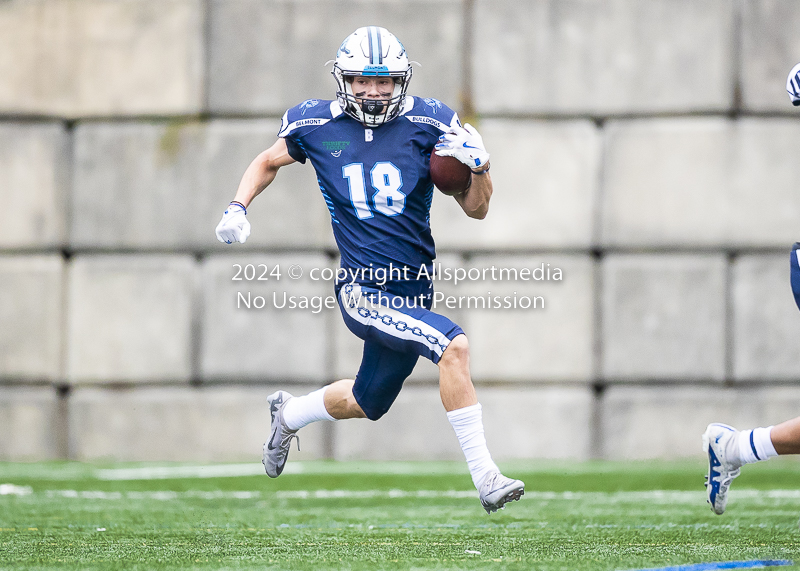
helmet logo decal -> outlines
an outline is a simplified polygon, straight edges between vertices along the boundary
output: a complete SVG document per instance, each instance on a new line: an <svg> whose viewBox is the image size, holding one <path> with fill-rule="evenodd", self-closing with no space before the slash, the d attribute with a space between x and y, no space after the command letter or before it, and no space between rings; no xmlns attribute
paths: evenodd
<svg viewBox="0 0 800 571"><path fill-rule="evenodd" d="M304 115L306 111L307 110L312 108L319 104L319 100L314 99L310 99L305 101L300 105L301 115Z"/></svg>
<svg viewBox="0 0 800 571"><path fill-rule="evenodd" d="M348 50L347 45L349 38L348 36L342 43L337 53L337 57L343 53L350 55L351 53L349 49Z"/></svg>

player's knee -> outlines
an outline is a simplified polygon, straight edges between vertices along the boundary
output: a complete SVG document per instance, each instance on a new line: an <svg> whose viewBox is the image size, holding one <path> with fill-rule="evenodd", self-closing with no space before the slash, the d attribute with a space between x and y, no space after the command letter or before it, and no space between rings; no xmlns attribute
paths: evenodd
<svg viewBox="0 0 800 571"><path fill-rule="evenodd" d="M367 413L367 418L372 421L376 421L380 419L387 411L381 411L370 411L370 413Z"/></svg>
<svg viewBox="0 0 800 571"><path fill-rule="evenodd" d="M347 418L363 418L368 416L366 412L362 407L356 400L354 396L351 393L347 398L343 404L347 411Z"/></svg>
<svg viewBox="0 0 800 571"><path fill-rule="evenodd" d="M460 334L453 339L452 339L439 362L440 366L455 365L469 361L469 345L468 340L465 334Z"/></svg>
<svg viewBox="0 0 800 571"><path fill-rule="evenodd" d="M366 417L367 418L372 421L376 421L380 419L384 415L389 411L389 407L374 406L370 407L361 407Z"/></svg>
<svg viewBox="0 0 800 571"><path fill-rule="evenodd" d="M353 415L362 418L366 418L375 422L387 413L395 399L378 398L374 395L363 395L357 400L353 394L353 405L358 411L358 415Z"/></svg>

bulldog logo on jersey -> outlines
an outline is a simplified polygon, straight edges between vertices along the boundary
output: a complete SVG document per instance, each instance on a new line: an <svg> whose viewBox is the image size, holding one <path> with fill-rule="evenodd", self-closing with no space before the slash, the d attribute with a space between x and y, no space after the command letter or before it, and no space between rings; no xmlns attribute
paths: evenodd
<svg viewBox="0 0 800 571"><path fill-rule="evenodd" d="M442 108L442 106L441 102L433 98L426 98L423 100L425 104L431 107L433 113L436 114L437 110Z"/></svg>
<svg viewBox="0 0 800 571"><path fill-rule="evenodd" d="M306 111L307 110L312 108L319 104L319 100L314 99L310 99L305 101L300 105L301 115L304 115Z"/></svg>

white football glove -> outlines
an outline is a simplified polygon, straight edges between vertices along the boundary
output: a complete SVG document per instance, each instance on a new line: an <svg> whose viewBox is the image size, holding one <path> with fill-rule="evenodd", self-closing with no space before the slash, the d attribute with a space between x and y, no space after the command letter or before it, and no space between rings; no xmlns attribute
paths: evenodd
<svg viewBox="0 0 800 571"><path fill-rule="evenodd" d="M800 106L800 62L791 71L787 79L787 85L786 87L793 105L796 106Z"/></svg>
<svg viewBox="0 0 800 571"><path fill-rule="evenodd" d="M240 205L231 203L224 213L221 220L216 228L216 233L217 239L221 242L229 244L236 242L245 243L251 232L251 227L249 222L246 217L246 211Z"/></svg>
<svg viewBox="0 0 800 571"><path fill-rule="evenodd" d="M440 156L451 156L475 170L482 169L489 161L490 156L484 146L482 138L475 128L466 123L463 128L456 126L451 127L449 131L439 138L439 142L435 147L436 154Z"/></svg>

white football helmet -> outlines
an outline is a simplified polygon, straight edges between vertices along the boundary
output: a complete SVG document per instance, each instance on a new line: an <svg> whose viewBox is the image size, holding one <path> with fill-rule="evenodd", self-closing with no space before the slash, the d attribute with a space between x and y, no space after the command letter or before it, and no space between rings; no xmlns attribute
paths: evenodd
<svg viewBox="0 0 800 571"><path fill-rule="evenodd" d="M800 62L791 71L787 79L787 91L789 94L791 102L795 106L800 106Z"/></svg>
<svg viewBox="0 0 800 571"><path fill-rule="evenodd" d="M387 30L381 27L369 26L358 29L344 40L339 49L331 72L336 80L338 89L336 93L339 104L344 112L368 127L377 127L397 116L401 108L412 74L412 70L405 50L401 42ZM381 76L394 78L394 86L391 98L387 100L364 100L356 98L352 90L352 79L358 76Z"/></svg>

